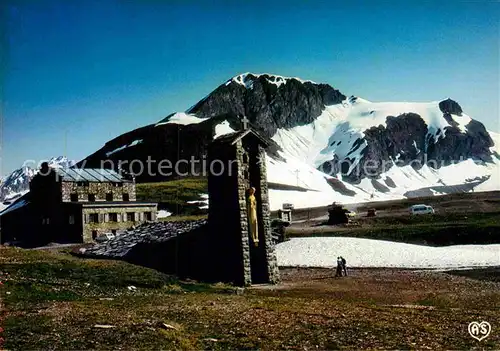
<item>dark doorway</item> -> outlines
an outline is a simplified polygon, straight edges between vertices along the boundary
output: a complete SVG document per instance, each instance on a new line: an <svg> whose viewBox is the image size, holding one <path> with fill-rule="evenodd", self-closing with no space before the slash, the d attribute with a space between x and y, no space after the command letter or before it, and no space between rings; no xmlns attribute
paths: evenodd
<svg viewBox="0 0 500 351"><path fill-rule="evenodd" d="M94 241L97 237L97 231L96 230L92 230L92 238Z"/></svg>

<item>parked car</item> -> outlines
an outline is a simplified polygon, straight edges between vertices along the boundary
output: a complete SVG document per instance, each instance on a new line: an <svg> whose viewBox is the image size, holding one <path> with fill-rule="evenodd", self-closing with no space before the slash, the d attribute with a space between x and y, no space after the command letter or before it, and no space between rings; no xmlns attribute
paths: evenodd
<svg viewBox="0 0 500 351"><path fill-rule="evenodd" d="M115 236L114 234L109 232L110 233L104 233L96 237L95 241L98 242L104 242L112 239L116 237Z"/></svg>
<svg viewBox="0 0 500 351"><path fill-rule="evenodd" d="M414 215L427 214L433 214L435 213L434 209L430 206L422 204L417 204L419 205L414 205L410 207L410 214Z"/></svg>

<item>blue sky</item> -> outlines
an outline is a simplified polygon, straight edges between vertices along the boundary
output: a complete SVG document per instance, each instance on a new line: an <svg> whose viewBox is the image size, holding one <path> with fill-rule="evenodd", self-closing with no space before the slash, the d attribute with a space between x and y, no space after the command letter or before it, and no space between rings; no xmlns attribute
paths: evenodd
<svg viewBox="0 0 500 351"><path fill-rule="evenodd" d="M0 27L3 129L2 174L6 174L30 159L38 160L64 154L73 159L81 159L101 147L106 141L126 131L157 121L174 111L184 111L230 77L243 72L266 72L329 83L347 95L357 95L372 101L432 101L451 97L460 103L465 112L484 123L488 129L499 132L499 4L495 2L427 1L227 1L93 0L27 1L1 0Z"/></svg>

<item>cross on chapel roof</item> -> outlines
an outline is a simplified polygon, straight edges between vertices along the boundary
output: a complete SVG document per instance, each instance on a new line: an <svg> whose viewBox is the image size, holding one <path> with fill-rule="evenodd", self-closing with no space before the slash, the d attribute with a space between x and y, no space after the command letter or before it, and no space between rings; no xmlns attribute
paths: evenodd
<svg viewBox="0 0 500 351"><path fill-rule="evenodd" d="M242 116L244 117L241 119L243 126L243 130L247 130L248 128L248 122L250 122L247 118L246 116Z"/></svg>

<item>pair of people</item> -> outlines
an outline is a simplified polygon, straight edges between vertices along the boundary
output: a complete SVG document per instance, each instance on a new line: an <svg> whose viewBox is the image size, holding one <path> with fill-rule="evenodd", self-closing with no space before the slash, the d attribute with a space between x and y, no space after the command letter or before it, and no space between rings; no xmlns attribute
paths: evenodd
<svg viewBox="0 0 500 351"><path fill-rule="evenodd" d="M338 256L340 257L337 257L337 265L335 277L338 277L347 276L346 267L346 261L342 256Z"/></svg>

